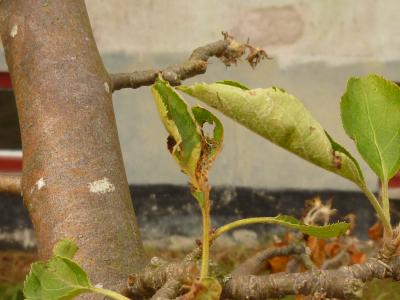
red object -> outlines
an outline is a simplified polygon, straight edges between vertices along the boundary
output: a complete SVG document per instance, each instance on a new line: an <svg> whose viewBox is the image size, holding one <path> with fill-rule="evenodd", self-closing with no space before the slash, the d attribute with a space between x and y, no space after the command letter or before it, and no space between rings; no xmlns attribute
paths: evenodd
<svg viewBox="0 0 400 300"><path fill-rule="evenodd" d="M389 182L389 188L400 188L400 173L399 173L395 175L396 176L392 178Z"/></svg>
<svg viewBox="0 0 400 300"><path fill-rule="evenodd" d="M22 172L22 152L17 150L18 151L13 151L4 150L0 149L0 173L18 173ZM0 72L0 90L5 89L12 89L12 84L11 79L8 72Z"/></svg>
<svg viewBox="0 0 400 300"><path fill-rule="evenodd" d="M8 72L0 72L0 88L5 89L10 89L12 88L12 84L11 79Z"/></svg>
<svg viewBox="0 0 400 300"><path fill-rule="evenodd" d="M22 156L20 157L14 157L0 156L0 173L18 173L22 172Z"/></svg>

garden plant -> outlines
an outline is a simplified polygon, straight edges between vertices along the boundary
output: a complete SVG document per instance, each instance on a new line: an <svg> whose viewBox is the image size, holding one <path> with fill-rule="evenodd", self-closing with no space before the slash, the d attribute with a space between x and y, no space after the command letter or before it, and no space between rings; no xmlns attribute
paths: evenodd
<svg viewBox="0 0 400 300"><path fill-rule="evenodd" d="M71 299L77 297L100 299L105 296L115 299L251 299L279 298L288 295L309 295L313 297L347 299L362 298L363 283L376 279L400 280L400 260L397 253L400 242L400 229L392 224L388 193L388 181L400 170L400 88L394 83L378 75L350 78L340 102L343 127L365 161L381 181L380 198L374 195L365 182L362 170L354 157L330 136L297 98L279 87L251 88L231 80L183 85L183 80L205 72L210 58L216 57L229 67L244 56L253 68L267 56L266 52L247 43L240 43L225 32L222 40L195 49L187 61L161 70L134 71L130 73L110 74L105 70L95 44L83 0L58 1L4 0L0 2L0 32L15 92L21 130L24 169L22 177L0 176L0 190L22 194L35 229L41 261L33 264L24 284L24 297L29 300ZM373 207L384 230L382 245L375 254L361 263L332 269L318 268L311 262L309 248L300 240L283 247L266 249L245 261L228 274L222 274L210 264L210 247L222 234L248 224L265 223L284 226L298 232L305 238L312 236L322 239L330 239L348 233L351 224L343 222L319 225L309 219L283 215L242 219L212 229L209 172L223 145L224 129L218 117L202 106L190 107L184 100L187 94L212 107L273 143L314 164L349 180L359 187ZM149 85L161 120L168 133L166 147L182 172L187 175L191 192L202 213L202 239L183 260L170 262L146 257L131 201L119 144L111 98L113 92L125 88L137 88ZM260 270L267 259L277 256L300 256L302 269L294 272L267 273Z"/></svg>

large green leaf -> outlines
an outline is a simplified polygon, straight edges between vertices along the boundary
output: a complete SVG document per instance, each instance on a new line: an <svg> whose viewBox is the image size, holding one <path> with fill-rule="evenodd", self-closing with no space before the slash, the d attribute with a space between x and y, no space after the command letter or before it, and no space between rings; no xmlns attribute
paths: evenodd
<svg viewBox="0 0 400 300"><path fill-rule="evenodd" d="M26 300L69 300L82 293L93 292L112 297L114 299L127 300L129 299L112 291L94 287L92 286L86 273L77 263L72 260L73 256L78 248L74 243L68 240L61 240L55 247L53 251L54 255L46 262L36 262L32 264L31 269L25 281L23 290Z"/></svg>
<svg viewBox="0 0 400 300"><path fill-rule="evenodd" d="M169 84L161 79L158 79L152 87L152 93L156 103L162 122L170 135L168 139L168 147L171 153L181 167L182 171L192 178L194 178L197 164L201 153L201 137L198 126L195 122L187 104L185 102L175 91Z"/></svg>
<svg viewBox="0 0 400 300"><path fill-rule="evenodd" d="M352 78L348 81L346 93L342 96L341 106L342 122L347 133L354 141L359 152L372 169L382 180L387 181L399 171L400 167L400 88L394 83L376 75L367 75L369 76L358 78Z"/></svg>
<svg viewBox="0 0 400 300"><path fill-rule="evenodd" d="M275 88L245 90L238 84L220 82L212 84L195 84L191 86L180 86L179 89L201 100L255 132L274 143L284 148L310 162L344 177L361 186L365 185L362 173L356 160L341 146L332 139L298 99L281 89Z"/></svg>
<svg viewBox="0 0 400 300"><path fill-rule="evenodd" d="M91 285L86 273L75 263L68 258L55 256L47 262L37 262L32 264L31 270L25 282L24 290L24 294L27 300L37 300L70 299L82 293L90 291Z"/></svg>

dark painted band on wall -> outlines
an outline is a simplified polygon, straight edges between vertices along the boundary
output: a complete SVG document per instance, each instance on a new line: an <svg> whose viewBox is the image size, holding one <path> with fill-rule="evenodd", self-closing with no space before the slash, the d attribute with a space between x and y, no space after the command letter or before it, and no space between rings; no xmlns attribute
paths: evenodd
<svg viewBox="0 0 400 300"><path fill-rule="evenodd" d="M274 216L281 213L300 217L306 200L318 196L323 200L332 199L333 208L337 209L337 214L332 221L336 221L351 213L356 215L356 222L355 233L359 238L366 239L368 229L376 220L374 211L363 194L357 192L337 191L315 191L293 190L270 191L266 189L256 189L245 187L216 187L212 190L211 197L213 201L212 216L214 227L242 218L261 216ZM142 234L145 240L151 240L172 235L179 235L196 238L200 235L201 225L200 212L195 201L186 186L162 185L133 185L131 189L134 204L141 228ZM31 225L28 214L21 201L18 197L0 194L0 249L28 249L34 247L34 242ZM249 227L261 236L273 234L284 230L276 226L268 225L254 225ZM395 210L400 208L400 202L393 201L392 204Z"/></svg>

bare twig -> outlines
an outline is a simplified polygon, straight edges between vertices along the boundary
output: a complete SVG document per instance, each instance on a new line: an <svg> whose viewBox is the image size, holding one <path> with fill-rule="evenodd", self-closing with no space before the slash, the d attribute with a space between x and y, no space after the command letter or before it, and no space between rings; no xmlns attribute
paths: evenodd
<svg viewBox="0 0 400 300"><path fill-rule="evenodd" d="M0 192L4 192L14 194L20 195L21 193L21 177L16 175L0 175Z"/></svg>
<svg viewBox="0 0 400 300"><path fill-rule="evenodd" d="M243 44L236 42L228 33L223 33L224 39L195 49L192 53L188 60L179 65L172 65L163 70L152 70L138 71L130 73L124 73L110 74L112 82L112 90L114 91L126 88L137 88L143 86L148 86L154 83L159 74L172 85L179 85L181 81L194 76L205 73L208 65L208 60L212 57L218 57L227 67L237 63L237 60L245 54L246 50L249 50L246 59L253 68L264 58L269 58L264 50L254 47L247 43Z"/></svg>
<svg viewBox="0 0 400 300"><path fill-rule="evenodd" d="M243 275L256 275L263 271L264 262L274 257L283 256L297 255L305 253L305 246L298 244L291 244L291 245L284 247L266 249L266 250L262 251L251 257L238 266L231 275L233 277Z"/></svg>
<svg viewBox="0 0 400 300"><path fill-rule="evenodd" d="M345 266L335 270L314 270L301 273L278 273L259 276L250 275L238 276L233 276L224 287L223 292L223 298L236 299L234 300L249 299L255 300L260 299L279 298L288 295L313 295L317 293L324 293L326 297L330 298L349 299L361 299L363 284L375 278L381 279L386 278L400 279L400 257L394 257L387 265L379 260L372 258L368 260L363 264L358 264L350 266Z"/></svg>
<svg viewBox="0 0 400 300"><path fill-rule="evenodd" d="M151 298L151 300L171 300L176 298L179 294L182 285L180 281L173 279L169 279Z"/></svg>
<svg viewBox="0 0 400 300"><path fill-rule="evenodd" d="M198 273L198 269L196 263L190 262L171 262L173 263L168 263L158 266L149 265L143 272L137 275L131 275L128 280L128 288L133 295L139 295L143 297L150 297L161 288L170 280L176 280L182 283L191 283Z"/></svg>
<svg viewBox="0 0 400 300"><path fill-rule="evenodd" d="M351 260L349 253L348 254L347 250L342 250L335 256L329 259L325 260L321 267L321 269L335 269L339 267L344 265L348 265Z"/></svg>

